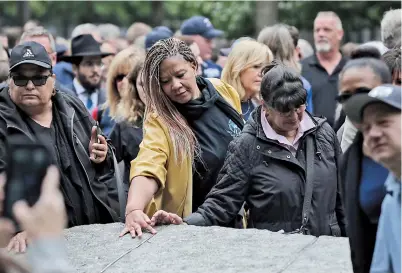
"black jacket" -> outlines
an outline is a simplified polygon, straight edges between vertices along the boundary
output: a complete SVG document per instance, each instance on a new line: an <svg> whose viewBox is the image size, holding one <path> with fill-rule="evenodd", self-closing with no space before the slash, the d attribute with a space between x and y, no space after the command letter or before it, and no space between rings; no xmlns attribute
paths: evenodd
<svg viewBox="0 0 402 273"><path fill-rule="evenodd" d="M200 158L195 159L193 170L193 196L192 200L193 212L204 202L207 195L216 183L220 171L223 166L229 143L239 135L244 126L244 122L241 116L217 91L212 83L208 80L201 77L197 77L197 84L201 92L201 96L184 104L176 104L177 109L186 119L194 134L197 139L200 150Z"/></svg>
<svg viewBox="0 0 402 273"><path fill-rule="evenodd" d="M353 143L341 158L340 169L346 216L348 220L347 231L349 239L351 252L351 256L354 273L369 273L376 239L377 224L372 223L362 210L359 204L359 189L361 178L361 168L363 155L362 152L363 139L362 134L358 132Z"/></svg>
<svg viewBox="0 0 402 273"><path fill-rule="evenodd" d="M280 145L275 141L266 138L260 121L261 117L261 105L253 113L239 137L230 143L225 162L218 179L217 185L212 189L203 205L197 211L184 220L189 224L198 225L225 225L234 219L245 200L249 209L248 227L253 228L290 232L300 228L302 221L302 211L305 183L305 162L306 138L313 138L315 154L314 171L315 175L310 218L307 228L312 235L329 235L338 236L345 235L345 219L340 196L337 162L340 154L340 147L334 132L324 119L314 118L316 125L313 129L305 133L301 140L297 154L297 159L285 148Z"/></svg>
<svg viewBox="0 0 402 273"><path fill-rule="evenodd" d="M89 153L88 149L91 136L91 130L95 123L82 102L76 97L57 91L52 101L56 105L61 117L61 121L68 129L67 136L75 146L71 147L76 159L85 171L86 179L81 183L88 183L98 206L101 214L101 223L107 223L114 222L119 220L119 207L116 180L114 175L113 160L110 152L108 152L106 160L100 164L92 163L89 158ZM6 166L6 150L5 145L6 139L13 136L22 135L35 141L35 137L30 131L19 111L9 96L8 87L0 91L0 172L4 171ZM108 149L112 149L111 145Z"/></svg>
<svg viewBox="0 0 402 273"><path fill-rule="evenodd" d="M143 137L143 130L142 126L136 127L128 122L122 121L115 124L110 134L111 143L115 148L115 152L117 161L119 162L123 161L125 166L124 177L124 183L128 184L130 183L129 178L130 167L131 161L137 157L139 150L139 145L141 144Z"/></svg>

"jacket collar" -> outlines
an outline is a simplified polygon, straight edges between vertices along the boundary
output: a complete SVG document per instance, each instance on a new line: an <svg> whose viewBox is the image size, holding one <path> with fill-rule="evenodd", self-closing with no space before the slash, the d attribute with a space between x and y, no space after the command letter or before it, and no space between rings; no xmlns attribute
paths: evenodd
<svg viewBox="0 0 402 273"><path fill-rule="evenodd" d="M306 61L309 66L315 66L322 67L322 66L319 61L317 57L317 53L314 53L313 55L309 57ZM338 64L337 67L342 68L344 68L343 67L349 59L343 55L342 55L341 59Z"/></svg>
<svg viewBox="0 0 402 273"><path fill-rule="evenodd" d="M103 89L97 89L98 101L98 106L99 106L103 105L106 101L106 91ZM71 89L75 95L76 96L78 96L79 93L81 93L81 89L80 91L76 89L76 84L75 86L74 81L69 87L69 89ZM83 88L78 82L77 83ZM84 91L85 93L85 90Z"/></svg>
<svg viewBox="0 0 402 273"><path fill-rule="evenodd" d="M309 115L305 114L299 125L298 131L295 138L293 143L291 143L287 140L285 136L279 135L272 127L269 123L265 115L265 112L262 108L260 111L262 112L261 117L261 122L264 134L270 139L276 140L282 144L295 146L298 142L300 138L304 135L304 133L312 129L316 126L312 119Z"/></svg>

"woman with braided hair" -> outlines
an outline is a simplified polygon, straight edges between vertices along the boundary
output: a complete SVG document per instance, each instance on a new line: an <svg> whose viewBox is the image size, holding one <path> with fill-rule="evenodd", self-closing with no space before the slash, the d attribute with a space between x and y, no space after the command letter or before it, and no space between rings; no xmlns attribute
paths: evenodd
<svg viewBox="0 0 402 273"><path fill-rule="evenodd" d="M143 74L144 89L146 98L146 108L144 124L144 135L138 155L131 163L130 177L131 181L126 209L126 221L121 236L129 232L133 237L142 235L142 228L155 233L151 225L150 217L158 210L164 210L185 217L197 209L204 201L206 196L217 180L217 176L224 162L228 146L232 139L240 134L243 127L239 95L231 86L217 79L208 79L197 76L198 63L190 48L183 41L173 38L158 41L147 53L144 65Z"/></svg>

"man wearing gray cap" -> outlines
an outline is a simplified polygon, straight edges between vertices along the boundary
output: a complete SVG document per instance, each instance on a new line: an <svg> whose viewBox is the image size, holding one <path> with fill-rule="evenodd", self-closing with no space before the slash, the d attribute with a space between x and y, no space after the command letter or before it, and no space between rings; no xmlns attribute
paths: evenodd
<svg viewBox="0 0 402 273"><path fill-rule="evenodd" d="M382 85L373 89L367 94L358 94L351 97L346 103L344 109L347 116L358 126L364 137L363 150L365 154L388 169L390 173L385 183L387 193L383 201L378 227L375 247L370 272L374 273L401 272L401 94L401 87L392 85Z"/></svg>

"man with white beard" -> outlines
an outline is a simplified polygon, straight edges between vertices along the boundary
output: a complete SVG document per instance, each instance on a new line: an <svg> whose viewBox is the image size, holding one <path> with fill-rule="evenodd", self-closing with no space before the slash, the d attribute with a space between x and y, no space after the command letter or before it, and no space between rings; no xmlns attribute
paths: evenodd
<svg viewBox="0 0 402 273"><path fill-rule="evenodd" d="M329 11L327 12L319 12L316 17L314 23L314 41L316 50L314 55L307 58L302 61L302 76L306 78L312 85L314 111L314 115L325 116L331 126L334 126L336 105L336 97L338 94L338 76L347 60L340 52L340 44L344 34L341 21L336 13Z"/></svg>

